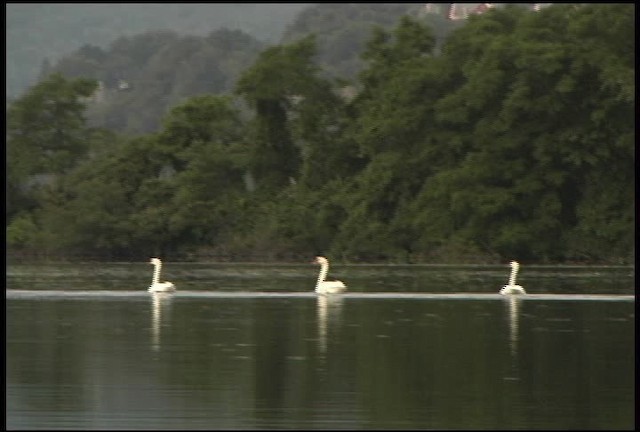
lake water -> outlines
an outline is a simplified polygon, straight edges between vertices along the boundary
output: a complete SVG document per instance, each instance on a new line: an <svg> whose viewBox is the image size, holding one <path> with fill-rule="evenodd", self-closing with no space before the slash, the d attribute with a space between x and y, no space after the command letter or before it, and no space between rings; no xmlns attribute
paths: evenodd
<svg viewBox="0 0 640 432"><path fill-rule="evenodd" d="M350 288L346 294L324 297L312 292L319 268L310 264L281 265L165 263L162 278L176 283L175 294L148 294L152 266L144 263L8 264L6 300L6 428L11 429L520 429L635 429L635 286L633 267L562 267L522 266L518 281L530 294L516 298L496 294L510 274L507 266L332 265L328 279L342 279Z"/></svg>

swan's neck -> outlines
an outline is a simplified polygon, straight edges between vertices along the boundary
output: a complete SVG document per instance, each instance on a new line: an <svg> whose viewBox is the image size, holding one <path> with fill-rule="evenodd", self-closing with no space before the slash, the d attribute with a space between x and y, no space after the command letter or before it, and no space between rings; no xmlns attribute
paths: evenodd
<svg viewBox="0 0 640 432"><path fill-rule="evenodd" d="M518 272L518 268L517 266L513 266L511 270L511 275L510 273L509 281L508 285L515 285L516 283L516 276Z"/></svg>
<svg viewBox="0 0 640 432"><path fill-rule="evenodd" d="M160 272L161 268L161 264L157 263L154 263L154 270L152 280L152 285L154 285L158 283L159 281Z"/></svg>
<svg viewBox="0 0 640 432"><path fill-rule="evenodd" d="M321 267L318 278L316 286L319 286L325 279L328 273L329 265L329 264L325 262L326 263L321 263Z"/></svg>

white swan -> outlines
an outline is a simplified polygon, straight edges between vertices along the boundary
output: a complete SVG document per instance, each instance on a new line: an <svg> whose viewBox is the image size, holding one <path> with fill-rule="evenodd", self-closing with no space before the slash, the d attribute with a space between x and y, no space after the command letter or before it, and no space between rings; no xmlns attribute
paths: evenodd
<svg viewBox="0 0 640 432"><path fill-rule="evenodd" d="M315 259L314 263L321 265L321 269L318 278L315 289L315 292L321 294L328 294L344 292L346 290L346 286L343 282L339 281L325 281L328 272L329 266L329 262L325 257L317 256Z"/></svg>
<svg viewBox="0 0 640 432"><path fill-rule="evenodd" d="M526 293L523 287L519 285L516 285L516 276L519 269L519 263L516 261L511 261L510 265L511 267L511 273L509 279L508 284L502 287L499 293L503 295L522 294L526 294Z"/></svg>
<svg viewBox="0 0 640 432"><path fill-rule="evenodd" d="M154 270L151 284L148 289L149 292L166 292L175 290L175 285L171 282L166 281L162 282L159 282L160 273L162 265L162 262L157 258L151 258L149 263L154 265Z"/></svg>

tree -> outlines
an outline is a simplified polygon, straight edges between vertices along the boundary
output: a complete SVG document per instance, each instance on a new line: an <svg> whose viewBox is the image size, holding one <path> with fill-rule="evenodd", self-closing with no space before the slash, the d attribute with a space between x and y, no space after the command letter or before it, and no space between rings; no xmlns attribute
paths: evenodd
<svg viewBox="0 0 640 432"><path fill-rule="evenodd" d="M148 204L162 202L172 194L170 189L164 185L155 185L155 189L147 185L157 179L166 161L156 150L157 145L152 137L143 137L116 143L109 149L91 160L86 160L68 173L40 199L40 207L34 211L39 231L39 247L60 253L91 253L109 257L124 257L140 254L156 253L168 248L168 241L163 230L168 216L158 211L150 217L134 219L134 215L140 212L142 208L152 207Z"/></svg>
<svg viewBox="0 0 640 432"><path fill-rule="evenodd" d="M29 182L33 183L36 174L59 175L64 174L86 154L93 131L86 125L84 115L86 100L96 90L97 82L87 79L66 79L58 74L54 74L32 88L28 93L10 104L7 114L7 214L9 218L29 206Z"/></svg>
<svg viewBox="0 0 640 432"><path fill-rule="evenodd" d="M207 95L192 98L175 108L165 117L163 130L159 135L160 148L169 158L176 171L173 181L176 186L175 194L167 200L171 208L169 219L169 231L179 238L179 242L192 248L199 246L214 247L229 240L230 233L238 226L242 227L243 218L231 215L245 213L243 206L246 192L244 176L247 171L246 150L244 127L237 109L233 107L231 97Z"/></svg>
<svg viewBox="0 0 640 432"><path fill-rule="evenodd" d="M425 139L431 123L432 105L438 99L443 81L437 61L431 55L435 42L430 29L417 21L405 16L390 34L379 28L374 31L362 58L370 62L360 75L362 90L353 103L353 113L345 133L355 143L359 153L366 158L366 166L353 174L353 180L341 195L341 202L348 214L335 237L334 251L354 256L377 258L405 256L411 250L407 239L413 236L407 226L400 222L402 208L409 203L431 170L424 162L428 149Z"/></svg>
<svg viewBox="0 0 640 432"><path fill-rule="evenodd" d="M27 94L10 105L7 115L7 133L9 156L13 168L23 177L36 173L62 173L76 162L86 149L86 138L89 133L83 113L86 107L84 99L92 95L98 85L95 81L86 79L68 80L58 74L54 74L31 89Z"/></svg>
<svg viewBox="0 0 640 432"><path fill-rule="evenodd" d="M578 245L584 259L585 244L600 244L601 252L593 252L602 258L602 250L629 251L629 244L620 237L624 226L632 231L629 203L631 199L630 167L633 105L629 96L631 69L630 52L613 46L614 40L627 40L629 30L630 10L602 6L556 6L545 9L544 13L523 15L521 11L507 8L470 21L459 33L454 34L442 53L459 57L458 49L466 52L462 65L465 79L459 87L438 102L437 117L441 128L457 131L465 149L456 164L428 179L413 205L416 224L425 234L424 246L428 236L442 240L459 239L503 256L553 261L569 258L573 245ZM601 19L618 25L606 27L622 30L616 37L600 37L591 33ZM603 198L603 184L622 193ZM606 176L604 166L621 170L616 176ZM567 237L571 232L589 233L590 238ZM601 209L598 217L587 209ZM593 236L597 230L603 230L596 241ZM618 18L609 16L615 10Z"/></svg>
<svg viewBox="0 0 640 432"><path fill-rule="evenodd" d="M251 108L256 111L252 126L250 166L252 174L255 178L259 189L267 191L283 187L299 176L301 160L300 149L294 144L288 113L295 101L308 96L308 90L319 81L316 76L318 69L313 62L315 51L315 38L310 36L288 46L275 46L263 51L254 65L244 72L237 83L235 92L245 98Z"/></svg>

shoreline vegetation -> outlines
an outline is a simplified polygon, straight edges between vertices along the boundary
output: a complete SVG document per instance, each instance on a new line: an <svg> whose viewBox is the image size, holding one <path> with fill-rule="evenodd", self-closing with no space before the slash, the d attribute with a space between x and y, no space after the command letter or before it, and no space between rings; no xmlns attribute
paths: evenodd
<svg viewBox="0 0 640 432"><path fill-rule="evenodd" d="M203 252L174 257L170 256L162 258L166 262L182 262L187 263L249 265L302 265L311 264L314 254L284 253L238 253L234 254L208 253ZM499 258L490 258L482 255L456 257L452 256L446 257L416 255L407 257L403 259L392 259L377 257L332 257L332 263L343 265L364 265L435 266L439 267L454 266L495 266L506 265L506 261ZM126 256L116 256L106 253L51 253L31 251L12 251L6 250L6 265L16 264L106 262L126 262L130 263L147 262L149 257L145 257L134 254ZM546 267L593 267L616 268L635 268L635 262L622 260L566 260L568 261L527 262L527 266Z"/></svg>
<svg viewBox="0 0 640 432"><path fill-rule="evenodd" d="M152 87L166 88L180 77L194 93L165 112L161 126L152 133L130 136L91 124L85 114L101 105L101 76L50 74L7 108L6 246L13 259L126 261L141 262L155 256L169 262L308 262L320 254L337 263L467 264L503 265L514 259L525 264L627 265L635 261L635 39L634 6L625 4L576 5L554 4L536 13L517 7L496 8L469 19L440 42L432 25L418 17L403 16L392 29L374 28L360 55L364 66L352 83L328 77L316 60L320 45L314 33L287 44L266 47L234 80L232 92L213 94L196 85L202 77L210 77L216 62L200 62L201 70L190 67L178 75L174 70L193 43L170 44L161 34L143 40L161 48ZM161 101L131 76L119 91L125 105L146 114ZM146 45L131 41L132 72L137 70ZM220 44L235 40L243 53L249 48L241 34L218 34ZM86 49L87 60L104 58L104 52Z"/></svg>

